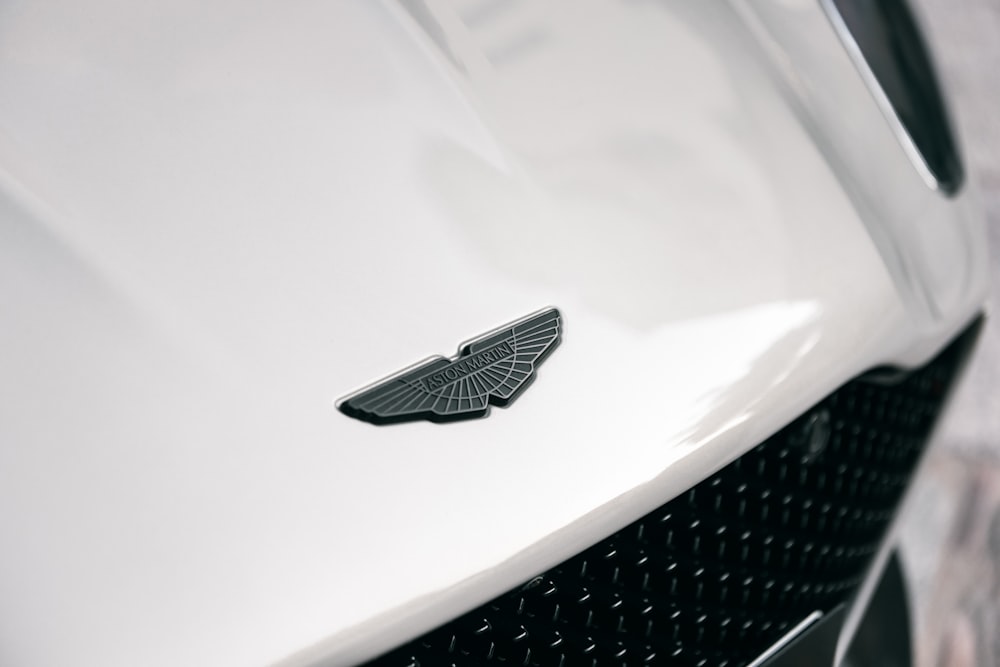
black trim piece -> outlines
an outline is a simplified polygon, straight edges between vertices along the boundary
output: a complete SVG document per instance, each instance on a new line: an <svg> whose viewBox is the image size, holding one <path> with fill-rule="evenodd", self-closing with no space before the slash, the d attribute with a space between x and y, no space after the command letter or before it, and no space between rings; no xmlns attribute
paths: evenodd
<svg viewBox="0 0 1000 667"><path fill-rule="evenodd" d="M941 191L949 196L957 193L966 177L935 71L923 37L911 9L905 0L829 0L839 15L864 58L867 66L890 103L901 124L918 150Z"/></svg>
<svg viewBox="0 0 1000 667"><path fill-rule="evenodd" d="M902 565L898 553L893 551L882 574L871 600L863 616L858 629L848 650L845 663L855 667L910 667L914 664L909 605L909 597Z"/></svg>
<svg viewBox="0 0 1000 667"><path fill-rule="evenodd" d="M807 628L769 659L752 667L831 667L835 664L836 649L842 627L846 617L847 605L841 605Z"/></svg>

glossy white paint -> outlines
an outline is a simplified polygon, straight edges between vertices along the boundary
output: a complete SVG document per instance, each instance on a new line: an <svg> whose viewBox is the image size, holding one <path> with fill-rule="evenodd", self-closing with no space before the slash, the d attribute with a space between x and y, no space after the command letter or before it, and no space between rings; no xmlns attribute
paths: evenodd
<svg viewBox="0 0 1000 667"><path fill-rule="evenodd" d="M439 623L544 569L668 499L761 440L844 381L874 364L919 364L969 321L983 298L985 251L969 193L948 201L925 186L815 1L611 2L219 2L51 2L0 6L0 662L14 665L349 664ZM566 338L518 403L479 422L373 427L338 414L333 402L364 384L548 304L561 308Z"/></svg>

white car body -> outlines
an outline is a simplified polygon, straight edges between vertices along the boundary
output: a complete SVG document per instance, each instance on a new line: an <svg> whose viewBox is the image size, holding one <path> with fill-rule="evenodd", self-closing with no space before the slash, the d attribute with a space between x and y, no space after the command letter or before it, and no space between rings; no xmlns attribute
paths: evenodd
<svg viewBox="0 0 1000 667"><path fill-rule="evenodd" d="M979 313L986 289L986 251L973 188L943 197L817 0L490 2L484 0L241 2L49 2L0 6L0 663L11 667L350 664L373 656L515 586L675 496L758 443L852 377L877 365L917 366L934 355ZM548 305L564 314L564 340L517 403L484 419L444 425L421 422L378 427L345 417L334 403L356 389L433 354L453 355L460 342Z"/></svg>

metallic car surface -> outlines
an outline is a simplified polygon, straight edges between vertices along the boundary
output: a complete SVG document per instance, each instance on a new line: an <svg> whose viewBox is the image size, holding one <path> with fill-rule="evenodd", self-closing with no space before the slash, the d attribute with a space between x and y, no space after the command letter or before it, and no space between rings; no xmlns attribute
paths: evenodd
<svg viewBox="0 0 1000 667"><path fill-rule="evenodd" d="M772 433L846 380L876 365L919 365L975 317L985 290L985 251L971 187L949 199L930 187L824 9L816 0L448 2L72 2L54 0L0 6L0 661L10 665L349 664L405 640L549 567L690 486ZM333 407L338 397L432 354L452 354L461 341L551 304L565 317L564 341L517 404L476 422L378 427L348 419Z"/></svg>

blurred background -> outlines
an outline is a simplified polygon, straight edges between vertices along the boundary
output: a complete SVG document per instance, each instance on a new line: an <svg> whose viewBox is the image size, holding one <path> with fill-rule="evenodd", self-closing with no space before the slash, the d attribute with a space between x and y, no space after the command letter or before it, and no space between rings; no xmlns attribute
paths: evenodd
<svg viewBox="0 0 1000 667"><path fill-rule="evenodd" d="M989 308L995 317L987 322L966 379L955 398L906 507L901 528L904 544L903 562L914 588L917 667L1000 667L1000 327L997 288L1000 283L1000 45L1000 0L913 0L935 52L941 81L950 96L953 121L963 140L971 186L978 187L987 218L991 243L993 292Z"/></svg>

